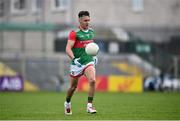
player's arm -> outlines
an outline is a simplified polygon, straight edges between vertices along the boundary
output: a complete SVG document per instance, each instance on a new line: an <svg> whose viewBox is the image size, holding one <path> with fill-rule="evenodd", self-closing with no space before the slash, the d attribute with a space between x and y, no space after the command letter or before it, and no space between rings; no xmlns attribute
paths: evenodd
<svg viewBox="0 0 180 121"><path fill-rule="evenodd" d="M67 55L71 58L69 59L74 59L75 58L73 53L72 49L75 43L76 39L76 35L75 31L71 31L69 34L67 43L66 47L66 51Z"/></svg>
<svg viewBox="0 0 180 121"><path fill-rule="evenodd" d="M66 52L67 54L77 66L81 67L81 63L78 62L80 61L77 61L81 58L75 58L73 53L72 48L74 46L75 42L76 41L68 40L66 47Z"/></svg>
<svg viewBox="0 0 180 121"><path fill-rule="evenodd" d="M72 51L72 50L73 45L74 47L75 41L68 39L68 41L66 47L66 52L68 56L72 59L74 59L74 55Z"/></svg>
<svg viewBox="0 0 180 121"><path fill-rule="evenodd" d="M81 67L81 62L80 64L78 60L81 58L75 58L73 53L72 49L75 43L76 39L76 33L73 31L71 31L69 35L68 40L66 47L66 52L67 54L77 66Z"/></svg>

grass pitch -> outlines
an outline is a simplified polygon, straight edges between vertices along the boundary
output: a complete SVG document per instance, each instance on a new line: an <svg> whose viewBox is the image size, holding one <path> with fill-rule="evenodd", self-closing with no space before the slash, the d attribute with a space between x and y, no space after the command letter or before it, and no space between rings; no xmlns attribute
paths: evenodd
<svg viewBox="0 0 180 121"><path fill-rule="evenodd" d="M73 115L69 116L64 116L64 109L63 105L65 97L65 93L47 92L26 92L12 93L8 92L2 93L1 91L0 96L0 119L3 120L7 119L10 120L14 120L14 119L18 120L22 119L27 120L38 120L42 119L51 120L51 119L56 120L70 120L68 119L77 120L125 120L123 119L130 120L136 119L149 120L153 119L155 120L159 119L163 120L180 119L180 93L141 93L137 94L131 93L96 93L95 95L94 104L98 112L97 114L90 114L86 113L86 109L87 93L82 93L78 92L73 96L72 101L72 107Z"/></svg>

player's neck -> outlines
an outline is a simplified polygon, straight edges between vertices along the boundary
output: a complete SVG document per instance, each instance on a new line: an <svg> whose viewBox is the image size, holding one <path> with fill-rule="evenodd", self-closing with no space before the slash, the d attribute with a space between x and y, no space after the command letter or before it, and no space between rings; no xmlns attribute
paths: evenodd
<svg viewBox="0 0 180 121"><path fill-rule="evenodd" d="M80 26L79 25L79 29L85 32L88 32L89 28L88 26L88 28L84 28Z"/></svg>

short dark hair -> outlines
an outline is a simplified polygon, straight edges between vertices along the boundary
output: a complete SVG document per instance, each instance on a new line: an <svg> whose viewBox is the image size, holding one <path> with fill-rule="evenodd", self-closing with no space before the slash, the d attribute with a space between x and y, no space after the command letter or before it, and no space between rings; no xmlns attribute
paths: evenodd
<svg viewBox="0 0 180 121"><path fill-rule="evenodd" d="M85 16L90 16L89 12L87 11L80 11L78 15L79 18Z"/></svg>

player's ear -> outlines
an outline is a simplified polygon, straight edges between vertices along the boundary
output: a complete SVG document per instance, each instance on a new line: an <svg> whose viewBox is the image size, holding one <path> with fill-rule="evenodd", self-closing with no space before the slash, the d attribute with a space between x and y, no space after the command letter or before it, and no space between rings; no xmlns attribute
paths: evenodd
<svg viewBox="0 0 180 121"><path fill-rule="evenodd" d="M79 20L79 23L81 23L81 18L77 19Z"/></svg>

